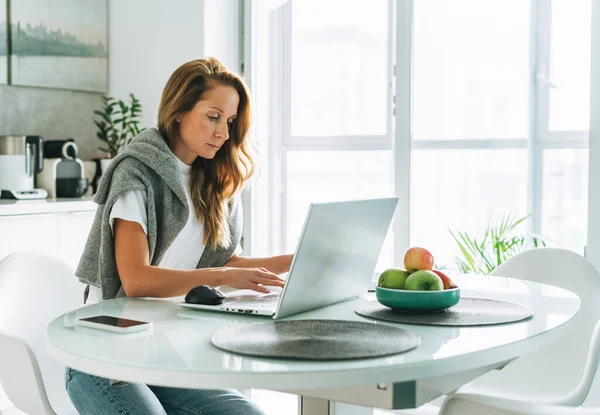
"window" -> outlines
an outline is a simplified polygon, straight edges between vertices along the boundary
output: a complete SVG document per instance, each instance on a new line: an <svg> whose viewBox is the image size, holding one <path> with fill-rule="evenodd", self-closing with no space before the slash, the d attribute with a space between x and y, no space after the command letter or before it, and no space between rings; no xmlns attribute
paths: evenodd
<svg viewBox="0 0 600 415"><path fill-rule="evenodd" d="M394 24L394 2L292 0L270 0L252 3L253 34L252 51L256 129L262 155L262 175L254 187L256 198L255 227L269 231L253 234L257 255L271 255L294 250L309 202L388 196L394 193L410 201L410 244L430 247L441 265L450 265L457 251L448 229L454 229L480 235L492 220L506 214L533 215L521 229L534 233L581 253L586 241L586 176L587 120L589 116L590 0L570 4L567 0L529 1L420 0L413 5L411 96L410 196L396 185L393 142L391 105L394 83L407 81L393 77ZM390 231L377 268L381 270L401 260ZM566 178L581 185L575 208L557 199L556 187L563 186L570 193Z"/></svg>
<svg viewBox="0 0 600 415"><path fill-rule="evenodd" d="M589 126L590 74L591 24L591 0L570 1L566 0L553 0L551 4L550 39L550 53L549 58L550 74L549 78L553 86L550 90L549 115L549 121L548 130L553 131L587 131Z"/></svg>
<svg viewBox="0 0 600 415"><path fill-rule="evenodd" d="M438 266L452 266L452 259L458 252L449 230L458 230L479 236L494 219L509 212L524 216L527 211L527 191L528 165L530 50L529 44L531 15L529 2L518 0L503 1L457 0L426 0L414 2L413 39L413 148L411 160L410 221L410 244L431 248Z"/></svg>
<svg viewBox="0 0 600 415"><path fill-rule="evenodd" d="M388 2L380 0L368 3L363 0L303 0L291 2L291 137L312 136L387 135L389 41L388 28Z"/></svg>
<svg viewBox="0 0 600 415"><path fill-rule="evenodd" d="M256 221L258 227L271 230L268 238L262 238L257 244L257 251L265 256L294 250L310 203L391 196L393 192L392 131L391 125L392 67L392 32L390 23L393 18L392 2L385 0L366 2L362 0L295 0L252 2L255 46L253 57L258 78L253 92L258 116L257 134L267 167L256 184L258 210ZM392 239L389 235L378 268L384 269L392 265Z"/></svg>
<svg viewBox="0 0 600 415"><path fill-rule="evenodd" d="M586 245L587 227L587 211L588 205L587 200L588 178L588 150L584 148L552 148L543 150L542 197L543 213L541 227L543 236L553 241L558 241L562 245L577 251L582 251L582 247Z"/></svg>
<svg viewBox="0 0 600 415"><path fill-rule="evenodd" d="M489 222L510 212L520 217L530 213L532 217L522 231L543 235L551 245L560 245L583 254L587 224L587 132L589 120L590 25L591 1L573 3L566 0L528 1L422 0L414 3L412 95L412 143L410 205L410 244L431 247L439 265L452 265L452 257L459 253L448 229L459 230L481 237Z"/></svg>
<svg viewBox="0 0 600 415"><path fill-rule="evenodd" d="M540 195L534 201L534 209L539 212L537 232L567 248L583 254L587 239L588 171L588 137L590 106L591 0L572 2L565 0L551 0L549 12L544 14L540 21L540 26L549 25L548 53L540 53L540 68L548 68L548 80L538 87L537 143L533 159L540 165L537 169L541 184Z"/></svg>
<svg viewBox="0 0 600 415"><path fill-rule="evenodd" d="M437 266L453 267L453 258L456 253L456 244L448 230L465 232L470 235L481 235L491 221L507 212L516 212L524 216L527 206L527 149L432 149L430 150L415 150L412 155L411 166L411 245L428 247L434 254Z"/></svg>
<svg viewBox="0 0 600 415"><path fill-rule="evenodd" d="M529 133L529 69L530 3L522 0L483 1L479 0L420 0L414 2L413 39L413 140L526 139Z"/></svg>

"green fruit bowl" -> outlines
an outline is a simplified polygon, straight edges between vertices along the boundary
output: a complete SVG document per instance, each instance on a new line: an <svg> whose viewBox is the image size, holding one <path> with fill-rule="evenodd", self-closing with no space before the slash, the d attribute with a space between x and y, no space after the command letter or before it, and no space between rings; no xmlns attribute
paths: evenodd
<svg viewBox="0 0 600 415"><path fill-rule="evenodd" d="M415 312L424 311L441 311L457 304L460 299L460 287L437 291L421 291L398 289L392 289L376 286L376 297L379 303L398 311L411 311Z"/></svg>

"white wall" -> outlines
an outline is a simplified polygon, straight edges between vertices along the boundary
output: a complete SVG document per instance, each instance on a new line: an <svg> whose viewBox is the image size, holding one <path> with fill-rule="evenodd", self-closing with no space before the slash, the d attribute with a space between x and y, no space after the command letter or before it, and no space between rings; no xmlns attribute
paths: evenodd
<svg viewBox="0 0 600 415"><path fill-rule="evenodd" d="M69 138L74 139L79 149L79 157L85 160L90 160L95 157L101 157L105 155L97 149L103 143L95 137L97 129L93 122L94 116L94 110L100 109L102 104L100 93L86 92L45 88L26 87L9 85L0 85L0 135L39 135L45 140L57 140Z"/></svg>
<svg viewBox="0 0 600 415"><path fill-rule="evenodd" d="M234 71L239 71L239 0L160 0L156 1L138 0L109 0L109 95L122 99L126 98L131 91L140 99L143 111L141 126L146 127L155 125L159 102L163 87L171 74L178 66L190 60L210 55L221 60Z"/></svg>
<svg viewBox="0 0 600 415"><path fill-rule="evenodd" d="M217 58L230 69L238 73L240 72L240 65L241 27L242 21L240 13L240 0L204 0L205 5L204 34L205 56L212 56Z"/></svg>

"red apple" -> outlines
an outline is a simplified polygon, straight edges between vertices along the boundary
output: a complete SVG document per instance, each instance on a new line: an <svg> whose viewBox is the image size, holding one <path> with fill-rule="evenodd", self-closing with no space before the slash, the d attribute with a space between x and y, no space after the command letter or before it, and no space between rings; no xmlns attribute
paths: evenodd
<svg viewBox="0 0 600 415"><path fill-rule="evenodd" d="M412 247L406 251L404 258L404 263L406 270L411 273L418 270L432 270L434 263L434 259L432 254L427 250L423 248L417 247Z"/></svg>
<svg viewBox="0 0 600 415"><path fill-rule="evenodd" d="M438 270L433 270L431 271L438 275L441 279L442 280L444 289L458 288L457 287L457 285L445 274L442 271Z"/></svg>

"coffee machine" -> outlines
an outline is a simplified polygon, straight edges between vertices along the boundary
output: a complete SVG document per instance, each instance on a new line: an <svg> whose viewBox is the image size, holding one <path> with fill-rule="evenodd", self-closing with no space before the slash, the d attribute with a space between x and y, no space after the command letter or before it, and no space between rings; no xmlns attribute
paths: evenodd
<svg viewBox="0 0 600 415"><path fill-rule="evenodd" d="M46 141L44 145L45 168L37 175L37 185L46 190L50 198L71 198L83 196L87 190L88 186L88 182L85 176L85 170L83 162L77 157L78 153L78 148L73 139L64 140Z"/></svg>
<svg viewBox="0 0 600 415"><path fill-rule="evenodd" d="M47 197L47 192L43 189L38 189L34 188L34 183L35 175L43 169L43 139L38 136L0 136L0 198L19 199L42 199Z"/></svg>

